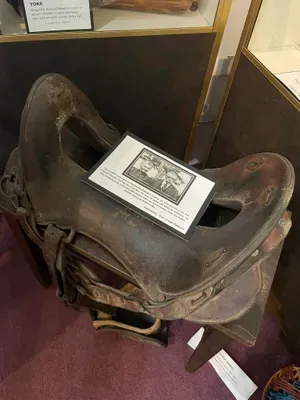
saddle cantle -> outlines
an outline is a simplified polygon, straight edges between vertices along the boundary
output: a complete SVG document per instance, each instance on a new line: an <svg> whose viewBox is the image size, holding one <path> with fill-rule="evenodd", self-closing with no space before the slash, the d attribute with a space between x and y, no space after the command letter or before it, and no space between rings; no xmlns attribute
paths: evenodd
<svg viewBox="0 0 300 400"><path fill-rule="evenodd" d="M40 249L58 287L58 295L67 305L90 310L96 328L122 329L151 338L164 327L162 320L187 319L191 321L215 325L237 320L249 311L264 289L263 265L285 238L291 225L289 216L285 212L294 189L294 171L288 160L278 154L264 153L245 157L223 168L201 171L204 176L216 182L217 190L212 203L188 242L182 240L81 182L82 175L121 137L116 129L104 122L87 98L67 79L56 74L48 74L37 80L30 92L22 115L19 145L12 153L1 181L2 198L0 204L2 209L15 215L25 233Z"/></svg>

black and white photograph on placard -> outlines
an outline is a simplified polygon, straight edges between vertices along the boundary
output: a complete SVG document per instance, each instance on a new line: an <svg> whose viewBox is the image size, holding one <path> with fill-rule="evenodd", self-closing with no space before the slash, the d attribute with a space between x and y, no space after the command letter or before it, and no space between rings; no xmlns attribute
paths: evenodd
<svg viewBox="0 0 300 400"><path fill-rule="evenodd" d="M145 148L144 148L136 158L126 169L122 174L139 183L168 200L178 205L183 198L189 187L192 183L196 176L191 173L186 171L173 163Z"/></svg>
<svg viewBox="0 0 300 400"><path fill-rule="evenodd" d="M127 132L81 180L110 198L112 202L111 207L115 207L116 212L120 212L118 203L139 215L131 214L130 220L134 227L135 218L143 217L183 239L188 240L193 233L200 219L215 194L215 182L201 175L199 171L130 133Z"/></svg>

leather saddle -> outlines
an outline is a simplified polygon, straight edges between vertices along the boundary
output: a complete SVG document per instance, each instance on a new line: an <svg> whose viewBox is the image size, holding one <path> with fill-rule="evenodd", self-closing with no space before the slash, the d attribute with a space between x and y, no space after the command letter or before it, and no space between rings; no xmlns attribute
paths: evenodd
<svg viewBox="0 0 300 400"><path fill-rule="evenodd" d="M67 79L57 74L49 74L38 79L31 89L22 115L19 144L9 158L4 175L1 179L1 206L4 211L13 214L27 236L40 250L57 284L57 296L68 305L89 310L96 328L117 329L161 341L166 332L165 321L179 319L214 325L235 321L249 311L264 288L261 265L285 238L291 225L290 220L284 214L293 192L294 184L294 171L288 160L278 154L264 153L248 156L219 169L201 170L202 175L216 182L217 191L211 204L188 242L184 241L95 190L81 181L84 174L121 137L117 130L103 121L88 99Z"/></svg>

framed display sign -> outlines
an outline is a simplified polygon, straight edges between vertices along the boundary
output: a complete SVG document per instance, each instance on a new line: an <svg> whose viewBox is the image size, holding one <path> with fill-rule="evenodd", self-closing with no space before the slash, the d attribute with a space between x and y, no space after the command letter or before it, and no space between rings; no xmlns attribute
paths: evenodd
<svg viewBox="0 0 300 400"><path fill-rule="evenodd" d="M23 0L25 15L25 22L28 33L52 32L61 31L72 31L93 30L93 19L89 0L39 0L35 1L31 0Z"/></svg>
<svg viewBox="0 0 300 400"><path fill-rule="evenodd" d="M162 227L182 238L188 240L210 202L214 193L215 183L204 177L195 169L163 152L130 133L126 133L118 144L113 147L84 177L83 181L120 203L131 209Z"/></svg>

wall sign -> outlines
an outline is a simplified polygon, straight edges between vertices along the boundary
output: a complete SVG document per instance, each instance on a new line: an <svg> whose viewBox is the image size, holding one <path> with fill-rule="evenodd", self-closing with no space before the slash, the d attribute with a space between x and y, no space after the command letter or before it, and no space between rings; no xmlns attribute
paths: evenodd
<svg viewBox="0 0 300 400"><path fill-rule="evenodd" d="M26 25L28 33L66 31L93 30L93 23L89 0L39 0L35 1L31 0L23 0Z"/></svg>

